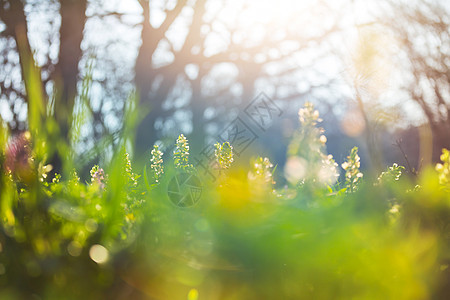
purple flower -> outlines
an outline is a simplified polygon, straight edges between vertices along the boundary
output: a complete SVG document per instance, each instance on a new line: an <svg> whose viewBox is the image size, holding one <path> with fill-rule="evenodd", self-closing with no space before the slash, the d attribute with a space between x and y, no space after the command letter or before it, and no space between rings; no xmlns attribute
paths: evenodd
<svg viewBox="0 0 450 300"><path fill-rule="evenodd" d="M95 183L96 185L97 183L101 190L105 188L105 174L104 170L97 165L94 165L91 170L90 172L91 178L91 183L93 184Z"/></svg>
<svg viewBox="0 0 450 300"><path fill-rule="evenodd" d="M9 143L6 150L5 165L6 170L7 170L14 174L17 173L21 173L24 171L31 171L30 165L29 161L31 157L30 140L29 134L30 133L27 132L14 136Z"/></svg>

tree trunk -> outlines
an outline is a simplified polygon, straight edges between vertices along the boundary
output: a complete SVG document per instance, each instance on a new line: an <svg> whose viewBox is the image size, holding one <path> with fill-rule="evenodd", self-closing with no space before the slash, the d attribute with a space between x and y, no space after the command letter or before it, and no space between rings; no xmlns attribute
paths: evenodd
<svg viewBox="0 0 450 300"><path fill-rule="evenodd" d="M7 1L0 6L0 18L6 26L6 29L3 35L12 37L15 41L18 53L22 79L25 86L26 92L24 96L24 99L28 106L28 114L30 115L31 111L30 107L29 98L31 93L32 85L31 80L33 79L40 84L40 73L36 72L30 73L35 66L32 50L28 38L28 33L27 22L23 3L20 1ZM5 10L6 3L10 6ZM39 78L31 78L31 76L36 76ZM28 121L33 118L29 116ZM35 95L41 97L44 95ZM41 99L36 99L37 101L41 101ZM13 133L20 133L16 131Z"/></svg>
<svg viewBox="0 0 450 300"><path fill-rule="evenodd" d="M141 43L135 64L135 85L139 99L138 106L147 107L151 103L151 110L138 125L136 135L135 149L134 149L136 157L141 157L153 144L158 139L154 128L155 121L160 113L162 101L168 93L168 85L164 79L157 94L150 103L150 95L151 87L154 79L154 75L152 71L152 56L159 42L154 36L155 32L150 23L150 14L148 2L143 1L141 4L143 11L143 18L141 36Z"/></svg>
<svg viewBox="0 0 450 300"><path fill-rule="evenodd" d="M73 109L77 92L77 86L79 71L79 63L82 56L81 44L86 20L86 14L87 0L60 0L60 12L61 18L59 58L52 77L55 83L56 91L54 115L59 128L59 141L64 143L65 145L70 146L70 130L72 123L72 117ZM56 151L51 160L53 166L55 171L60 172L62 167L63 158L63 154Z"/></svg>
<svg viewBox="0 0 450 300"><path fill-rule="evenodd" d="M168 112L162 110L162 105L175 84L176 78L176 73L163 78L163 81L157 91L152 97L143 95L139 96L140 100L139 105L146 106L150 106L150 111L138 125L136 135L135 152L136 158L141 158L146 152L150 150L159 137L155 129L155 121L159 118L165 118ZM141 89L137 87L139 94Z"/></svg>

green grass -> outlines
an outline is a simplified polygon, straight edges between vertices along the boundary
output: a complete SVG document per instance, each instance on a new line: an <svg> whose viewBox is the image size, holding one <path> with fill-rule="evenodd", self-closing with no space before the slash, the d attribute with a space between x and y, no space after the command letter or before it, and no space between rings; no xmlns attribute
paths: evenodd
<svg viewBox="0 0 450 300"><path fill-rule="evenodd" d="M449 168L447 151L442 157L443 163L435 169L424 170L418 179L405 177L400 166L389 167L378 179L360 177L358 150L353 148L343 171L345 180L336 181L340 167L326 154L316 122L306 122L304 110L302 126L290 149L289 156L308 162L307 173L297 178L290 176L290 183L286 187L274 184L281 171L275 172L270 161L260 158L253 160L250 167L233 164L232 147L228 144L216 147L218 179L213 182L189 164L188 140L177 143L175 161L170 153L162 154L155 151L142 172L135 171L125 151L128 138L124 136L109 164L92 168L91 177L81 181L74 168L70 173L49 178L44 155L39 155L41 134L27 134L19 138L8 137L7 130L2 126L0 155L1 159L0 299L27 299L37 296L45 299L206 299L442 299L448 291L450 193L448 184ZM179 207L170 201L167 192L170 180L182 171L194 174L202 184L200 201L192 207ZM133 122L124 133L131 136ZM323 169L332 175L323 177ZM65 153L69 161L73 154ZM311 118L317 117L311 109Z"/></svg>

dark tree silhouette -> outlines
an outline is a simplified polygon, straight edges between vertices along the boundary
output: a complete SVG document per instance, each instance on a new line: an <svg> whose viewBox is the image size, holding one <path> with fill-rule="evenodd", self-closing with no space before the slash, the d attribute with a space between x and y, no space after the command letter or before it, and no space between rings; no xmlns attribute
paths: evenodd
<svg viewBox="0 0 450 300"><path fill-rule="evenodd" d="M297 72L303 72L303 68L295 67L294 57L313 48L317 48L329 36L338 31L338 18L331 20L330 24L319 27L314 35L307 35L295 29L302 17L308 18L305 12L291 13L284 21L292 27L281 28L268 23L261 39L252 42L252 32L239 27L239 16L243 16L249 4L244 1L241 7L236 7L237 23L231 25L223 20L221 9L227 5L224 1L198 0L192 4L187 1L177 1L173 7L164 9L165 18L159 26L153 26L151 9L155 9L149 1L137 0L142 8L141 43L135 66L135 84L139 94L141 106L150 106L151 111L137 129L137 153L142 154L160 137L154 127L157 120L163 121L173 115L175 108L164 109L164 105L181 83L186 85L183 89L190 94L188 108L191 115L192 132L196 132L191 138L193 148L199 150L204 140L204 128L208 121L204 116L205 109L214 105L215 110L220 111L220 107L229 107L236 103L252 100L257 91L255 91L258 80L270 81L275 90L274 95L279 99L292 99L300 97L303 93L297 90L294 82L288 84L291 88L289 92L278 93L277 85ZM237 75L231 83L214 87L206 86L206 81L210 81L214 68L220 65L226 65L237 69ZM184 22L187 34L179 38L182 42L181 47L177 47L169 35L178 22ZM209 39L215 35L219 35L226 41L221 49L212 54L207 51L210 44ZM162 48L173 58L162 66L158 65L157 51ZM278 74L271 74L266 70L269 65L278 65ZM186 72L187 66L196 68L196 74L190 78ZM295 45L285 52L280 49L288 43ZM220 5L217 11L210 10L208 5ZM241 90L236 95L231 92L233 87ZM269 52L276 52L281 54L271 58ZM213 30L221 24L223 32ZM243 41L235 42L239 35L244 37ZM191 14L187 16L182 13L191 10ZM311 56L312 62L318 58ZM219 78L211 80L218 82ZM324 10L331 9L323 6ZM255 28L261 24L254 24Z"/></svg>
<svg viewBox="0 0 450 300"><path fill-rule="evenodd" d="M422 110L431 128L433 136L434 152L434 160L438 159L441 149L450 147L450 74L449 70L450 54L450 20L448 7L444 1L416 1L403 5L393 1L387 1L389 5L385 13L385 17L380 20L399 41L398 45L399 61L403 62L405 83L402 88L409 96Z"/></svg>
<svg viewBox="0 0 450 300"><path fill-rule="evenodd" d="M70 139L69 135L75 98L77 94L77 85L79 78L79 64L82 53L80 46L83 38L84 25L86 20L86 14L87 0L59 0L59 12L61 19L61 23L59 31L59 49L57 63L53 65L48 58L47 64L42 67L42 71L47 75L43 83L43 90L45 90L45 84L51 80L54 84L54 116L59 129L58 136L65 144L70 145ZM2 81L2 92L8 96L15 95L22 98L28 102L26 71L30 64L34 64L33 53L30 45L27 18L25 11L25 4L33 5L32 1L4 0L0 2L0 18L6 26L1 35L5 39L13 38L15 43L6 50L18 53L20 61L21 77L25 86L11 87L12 83L7 88L5 80ZM56 150L50 160L56 171L60 171L62 158ZM15 123L12 127L13 132L24 128ZM48 100L51 95L43 98ZM18 100L13 98L13 102Z"/></svg>
<svg viewBox="0 0 450 300"><path fill-rule="evenodd" d="M60 132L68 144L76 93L79 89L80 75L87 73L84 64L89 53L103 53L96 56L94 83L102 88L103 98L90 106L92 136L98 141L103 135L113 134L119 130L105 120L115 118L119 124L123 116L124 91L129 89L125 83L133 83L138 92L141 111L150 110L137 130L138 154L142 154L159 138L164 136L168 127L164 122L181 123L176 120L183 113L185 123L190 123L192 131L198 134L191 137L193 149L201 147L205 134L205 125L226 119L227 111L246 101L251 101L255 94L269 87L272 96L280 100L294 100L312 92L316 88L323 88L327 82L311 83L305 74L314 67L314 62L323 58L327 48L327 38L338 32L341 11L328 7L323 3L311 5L310 9L287 11L286 18L273 24L262 16L256 16L248 26L245 13L254 9L250 0L232 4L237 6L232 14L221 13L231 7L226 1L209 0L161 2L162 8L147 0L136 0L142 9L139 16L134 15L131 22L124 12L104 9L102 0L80 1L22 1L2 0L3 22L7 27L1 34L4 41L9 32L16 32L11 27L21 19L16 17L12 23L5 15L11 15L12 4L20 3L24 28L27 29L27 18L33 15L36 4L48 6L54 15L54 19L61 18L60 26L54 26L52 37L60 36L46 45L49 49L53 45L59 43L58 56L53 58L49 57L39 65L42 71L42 80L47 99L54 98L54 114L58 122ZM93 29L84 26L90 22L107 24L114 19L114 26L125 25L131 31L140 30L137 53L132 70L124 75L120 67L123 62L122 56L108 54L112 44L101 45L93 43ZM19 116L17 106L21 99L26 99L25 89L17 79L11 87L6 77L2 82L2 95L6 94L8 87L15 96L8 97L14 117ZM332 16L327 22L317 23L313 30L307 26L315 17L313 13L314 8ZM0 48L5 52L18 53L11 34L10 41ZM165 16L159 25L153 18L152 9ZM298 62L301 56L308 57L308 64ZM186 100L181 104L172 104L178 97ZM21 120L10 124L22 129ZM307 89L298 87L298 80L307 85ZM82 51L80 46L83 41L87 46ZM213 46L221 39L220 47ZM32 7L22 12L27 5ZM222 70L231 70L232 75ZM29 46L29 53L35 52ZM30 32L24 35L29 38ZM120 44L119 36L116 44ZM210 113L205 116L206 109Z"/></svg>

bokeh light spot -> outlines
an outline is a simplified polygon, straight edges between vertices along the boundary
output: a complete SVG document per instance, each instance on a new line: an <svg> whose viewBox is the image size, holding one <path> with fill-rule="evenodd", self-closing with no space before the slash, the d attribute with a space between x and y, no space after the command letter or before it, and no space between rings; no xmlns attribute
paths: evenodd
<svg viewBox="0 0 450 300"><path fill-rule="evenodd" d="M190 300L197 300L199 295L199 293L197 289L194 288L189 291L187 299Z"/></svg>
<svg viewBox="0 0 450 300"><path fill-rule="evenodd" d="M306 174L307 162L303 159L299 157L295 156L291 157L289 157L286 163L285 168L285 173L286 179L290 182L297 182L305 177Z"/></svg>
<svg viewBox="0 0 450 300"><path fill-rule="evenodd" d="M346 134L351 137L357 137L361 135L364 131L366 127L365 121L363 117L359 111L355 109L350 111L346 114L341 122L341 127L342 129L345 133Z"/></svg>
<svg viewBox="0 0 450 300"><path fill-rule="evenodd" d="M107 249L104 246L97 244L91 247L89 253L91 259L95 262L99 264L103 264L107 262L109 257L109 253Z"/></svg>
<svg viewBox="0 0 450 300"><path fill-rule="evenodd" d="M75 241L73 241L67 246L67 250L70 255L76 257L80 255L82 250L82 248L81 244Z"/></svg>
<svg viewBox="0 0 450 300"><path fill-rule="evenodd" d="M85 225L86 229L90 232L95 232L97 230L98 226L97 222L93 219L88 219L87 221L86 219Z"/></svg>

